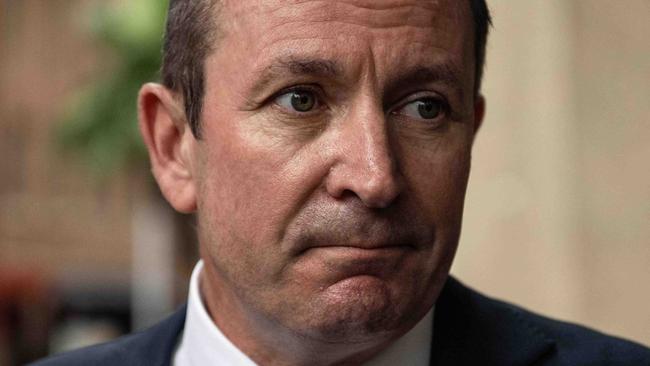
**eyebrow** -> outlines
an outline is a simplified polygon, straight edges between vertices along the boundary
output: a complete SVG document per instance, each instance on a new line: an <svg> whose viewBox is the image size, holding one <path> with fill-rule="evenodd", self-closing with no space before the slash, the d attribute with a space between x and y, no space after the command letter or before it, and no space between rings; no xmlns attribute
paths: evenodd
<svg viewBox="0 0 650 366"><path fill-rule="evenodd" d="M307 58L292 55L276 59L260 73L250 90L253 94L261 92L276 80L288 77L313 77L323 79L340 79L344 73L342 65L335 61L321 58ZM461 79L458 70L453 64L445 62L429 65L418 65L404 70L388 80L386 90L390 93L398 93L406 89L411 89L432 82L442 83L458 94L461 100L464 96Z"/></svg>
<svg viewBox="0 0 650 366"><path fill-rule="evenodd" d="M422 65L409 68L392 78L388 81L386 90L391 91L399 91L419 86L425 84L433 82L437 82L445 85L454 91L462 98L464 97L461 78L457 69L454 65L445 62L431 65L423 66Z"/></svg>
<svg viewBox="0 0 650 366"><path fill-rule="evenodd" d="M256 79L257 80L252 87L252 91L260 91L266 89L274 80L289 76L294 77L307 76L328 79L340 78L343 74L343 69L340 64L334 61L325 59L313 58L301 58L293 56L288 56L276 60L262 71Z"/></svg>

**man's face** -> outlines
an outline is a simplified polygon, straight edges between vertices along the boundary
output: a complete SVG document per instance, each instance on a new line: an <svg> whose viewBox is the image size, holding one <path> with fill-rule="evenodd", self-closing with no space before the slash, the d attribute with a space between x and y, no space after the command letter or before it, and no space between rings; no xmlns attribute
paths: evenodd
<svg viewBox="0 0 650 366"><path fill-rule="evenodd" d="M473 28L470 7L465 1L248 1L226 2L220 11L216 51L205 61L206 90L202 117L202 138L194 145L197 216L202 254L206 267L203 286L216 321L227 328L228 318L261 319L303 336L330 341L363 341L375 336L402 334L429 310L445 281L458 241L472 143L475 131Z"/></svg>

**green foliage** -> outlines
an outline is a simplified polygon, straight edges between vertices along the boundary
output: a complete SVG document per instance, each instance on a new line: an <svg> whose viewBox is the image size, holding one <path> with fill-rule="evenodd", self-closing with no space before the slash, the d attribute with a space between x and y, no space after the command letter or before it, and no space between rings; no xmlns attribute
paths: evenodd
<svg viewBox="0 0 650 366"><path fill-rule="evenodd" d="M117 62L109 75L98 75L98 80L80 91L70 99L70 108L65 119L57 131L58 139L65 151L79 154L100 177L108 177L111 173L134 165L141 166L146 160L146 153L137 128L137 114L136 101L138 90L143 83L157 79L161 55L160 53L167 1L155 0L131 0L118 3L103 2L95 12L90 30L95 38L112 52Z"/></svg>

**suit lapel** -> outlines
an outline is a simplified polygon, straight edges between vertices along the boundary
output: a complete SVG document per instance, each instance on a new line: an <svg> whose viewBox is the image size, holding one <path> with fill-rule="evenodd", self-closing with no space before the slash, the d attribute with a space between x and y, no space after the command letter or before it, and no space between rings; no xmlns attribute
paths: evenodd
<svg viewBox="0 0 650 366"><path fill-rule="evenodd" d="M142 333L141 343L137 348L138 352L133 356L132 363L127 363L130 365L140 365L169 366L181 332L184 326L186 311L186 305L184 305L168 318Z"/></svg>
<svg viewBox="0 0 650 366"><path fill-rule="evenodd" d="M431 365L439 366L448 365L532 365L554 348L554 341L544 334L525 318L524 313L516 307L487 298L465 287L450 276L436 304L435 310Z"/></svg>

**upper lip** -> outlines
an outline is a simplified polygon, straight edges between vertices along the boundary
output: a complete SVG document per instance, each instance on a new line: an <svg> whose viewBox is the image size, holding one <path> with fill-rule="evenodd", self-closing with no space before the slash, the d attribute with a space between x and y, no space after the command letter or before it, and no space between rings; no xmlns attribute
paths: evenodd
<svg viewBox="0 0 650 366"><path fill-rule="evenodd" d="M341 247L355 248L368 250L390 248L400 248L417 249L421 236L413 225L403 225L405 219L392 216L384 216L356 214L345 215L345 211L326 215L322 213L305 216L296 221L296 228L289 228L286 239L293 253L301 253L312 248Z"/></svg>

